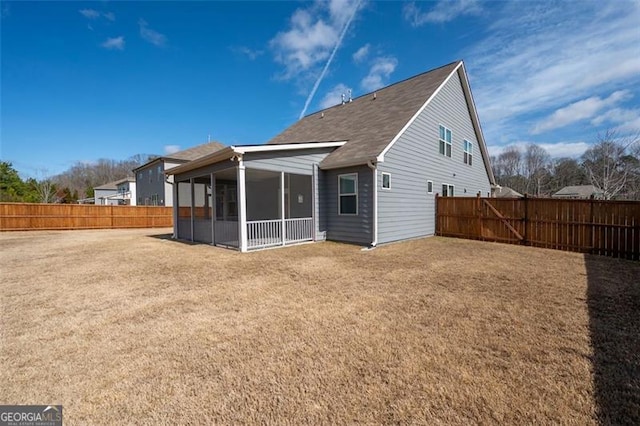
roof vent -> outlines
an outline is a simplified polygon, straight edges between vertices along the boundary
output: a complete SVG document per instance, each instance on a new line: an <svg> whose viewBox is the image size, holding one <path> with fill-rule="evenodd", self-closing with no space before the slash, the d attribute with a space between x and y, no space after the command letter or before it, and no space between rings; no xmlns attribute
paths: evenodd
<svg viewBox="0 0 640 426"><path fill-rule="evenodd" d="M349 88L348 93L349 101L347 102L351 103L353 101L352 96L352 90L350 89Z"/></svg>
<svg viewBox="0 0 640 426"><path fill-rule="evenodd" d="M345 95L343 92L341 95L341 102L343 106L345 103Z"/></svg>
<svg viewBox="0 0 640 426"><path fill-rule="evenodd" d="M324 112L321 113L321 118L324 118Z"/></svg>
<svg viewBox="0 0 640 426"><path fill-rule="evenodd" d="M377 93L375 91L373 94L373 99L374 101L377 97Z"/></svg>

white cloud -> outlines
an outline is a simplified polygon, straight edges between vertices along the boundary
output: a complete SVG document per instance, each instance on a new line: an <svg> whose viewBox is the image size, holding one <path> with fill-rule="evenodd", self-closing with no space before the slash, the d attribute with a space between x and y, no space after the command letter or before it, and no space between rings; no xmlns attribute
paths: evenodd
<svg viewBox="0 0 640 426"><path fill-rule="evenodd" d="M245 56L251 60L255 60L256 59L264 53L264 51L260 50L256 50L249 48L245 46L236 46L238 47L233 47L230 49L234 52L242 55Z"/></svg>
<svg viewBox="0 0 640 426"><path fill-rule="evenodd" d="M635 109L613 108L597 116L591 120L591 125L598 126L605 124L610 125L616 131L623 134L640 132L640 108Z"/></svg>
<svg viewBox="0 0 640 426"><path fill-rule="evenodd" d="M459 16L479 14L482 10L478 0L439 0L436 4L430 11L424 12L413 2L406 4L403 9L403 16L412 26L417 27L429 23L445 23L454 20Z"/></svg>
<svg viewBox="0 0 640 426"><path fill-rule="evenodd" d="M115 14L112 12L102 12L92 9L82 9L78 11L78 12L85 17L85 18L94 20L99 18L102 17L110 21L115 21Z"/></svg>
<svg viewBox="0 0 640 426"><path fill-rule="evenodd" d="M165 155L169 155L174 153L180 151L180 146L178 145L165 145L164 147L164 151Z"/></svg>
<svg viewBox="0 0 640 426"><path fill-rule="evenodd" d="M79 10L80 15L81 13L85 18L90 19L97 19L101 14L100 12L92 9L83 9Z"/></svg>
<svg viewBox="0 0 640 426"><path fill-rule="evenodd" d="M379 57L374 60L367 76L365 76L361 82L361 87L366 91L373 91L385 86L388 78L394 71L397 66L398 62L396 58L391 56L384 57Z"/></svg>
<svg viewBox="0 0 640 426"><path fill-rule="evenodd" d="M545 149L549 154L553 158L569 157L574 158L580 157L585 151L591 147L590 143L584 142L557 142L555 143L538 143L537 145Z"/></svg>
<svg viewBox="0 0 640 426"><path fill-rule="evenodd" d="M370 44L368 43L358 49L353 55L352 57L354 62L356 63L360 63L364 61L367 57L369 53L370 48Z"/></svg>
<svg viewBox="0 0 640 426"><path fill-rule="evenodd" d="M571 142L543 143L519 141L508 145L489 145L487 148L490 156L498 156L507 148L511 146L518 146L523 152L527 145L532 143L544 148L552 158L559 158L566 157L577 158L581 156L585 151L592 146L588 143L580 141L576 142Z"/></svg>
<svg viewBox="0 0 640 426"><path fill-rule="evenodd" d="M561 106L570 104L577 99L587 99L597 93L610 92L627 87L632 87L640 82L640 58L637 47L640 43L640 33L637 28L640 21L640 2L572 2L569 9L565 3L537 2L501 2L496 4L493 21L487 31L489 35L462 53L463 57L471 58L467 64L474 95L487 140L506 141L520 139L531 130L525 119L533 117L548 116Z"/></svg>
<svg viewBox="0 0 640 426"><path fill-rule="evenodd" d="M101 46L107 49L114 50L124 50L125 44L125 40L123 36L118 36L120 37L111 38L107 38L107 40L101 44Z"/></svg>
<svg viewBox="0 0 640 426"><path fill-rule="evenodd" d="M332 88L329 92L327 92L320 102L320 108L323 109L340 104L342 101L342 95L345 94L345 100L348 101L348 93L351 88L341 83Z"/></svg>
<svg viewBox="0 0 640 426"><path fill-rule="evenodd" d="M346 25L359 9L361 2L356 0L333 0L329 2L317 2L304 9L296 9L290 20L290 28L286 31L279 32L270 42L270 47L274 50L275 60L285 66L281 77L285 79L291 79L314 68L324 61L329 58L340 37Z"/></svg>
<svg viewBox="0 0 640 426"><path fill-rule="evenodd" d="M165 46L167 40L166 36L148 27L148 23L144 19L140 19L138 22L140 30L140 34L143 39L159 47Z"/></svg>
<svg viewBox="0 0 640 426"><path fill-rule="evenodd" d="M563 127L578 121L590 118L603 109L616 104L629 98L631 94L627 89L613 92L609 97L603 99L597 96L593 96L570 104L557 110L552 114L534 126L531 133L538 134L551 130Z"/></svg>

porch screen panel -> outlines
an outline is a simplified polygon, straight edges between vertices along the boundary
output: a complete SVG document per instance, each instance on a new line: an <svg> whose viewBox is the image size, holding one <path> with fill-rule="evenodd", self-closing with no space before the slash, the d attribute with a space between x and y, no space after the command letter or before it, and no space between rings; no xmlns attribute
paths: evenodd
<svg viewBox="0 0 640 426"><path fill-rule="evenodd" d="M209 243L212 243L211 219L212 215L211 192L211 182L210 175L196 178L194 182L194 241Z"/></svg>
<svg viewBox="0 0 640 426"><path fill-rule="evenodd" d="M178 239L191 240L192 237L191 232L191 208L192 204L191 189L191 185L189 181L177 182L178 188L178 198L177 202L178 208Z"/></svg>
<svg viewBox="0 0 640 426"><path fill-rule="evenodd" d="M310 176L292 174L288 174L285 179L285 183L287 187L285 191L286 196L285 198L286 218L312 218L312 177Z"/></svg>

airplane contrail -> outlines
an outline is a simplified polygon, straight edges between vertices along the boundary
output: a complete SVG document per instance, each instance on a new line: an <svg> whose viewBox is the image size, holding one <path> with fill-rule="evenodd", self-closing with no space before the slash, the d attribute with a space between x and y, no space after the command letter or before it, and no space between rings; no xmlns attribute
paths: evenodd
<svg viewBox="0 0 640 426"><path fill-rule="evenodd" d="M351 23L354 18L356 13L360 6L361 2L360 0L356 5L353 12L345 24L343 29L336 44L333 49L330 56L321 72L312 89L312 90L307 98L303 109L300 114L299 119L303 118L308 108L310 103L314 96L319 86L325 75L327 70L331 63L338 49L342 43L344 37Z"/></svg>

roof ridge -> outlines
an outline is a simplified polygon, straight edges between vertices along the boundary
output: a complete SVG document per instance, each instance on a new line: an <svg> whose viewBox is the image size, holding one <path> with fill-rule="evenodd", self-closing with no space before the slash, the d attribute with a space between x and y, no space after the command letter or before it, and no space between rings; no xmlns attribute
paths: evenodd
<svg viewBox="0 0 640 426"><path fill-rule="evenodd" d="M457 60L444 65L440 66L436 68L422 72L416 75L411 76L375 90L367 92L352 99L353 102L370 95L374 93L377 93L387 89L401 84L411 80L416 79L430 73L435 72L444 68L463 62L462 60ZM314 112L304 116L302 119L327 111L327 110L342 106L344 104L338 104Z"/></svg>

